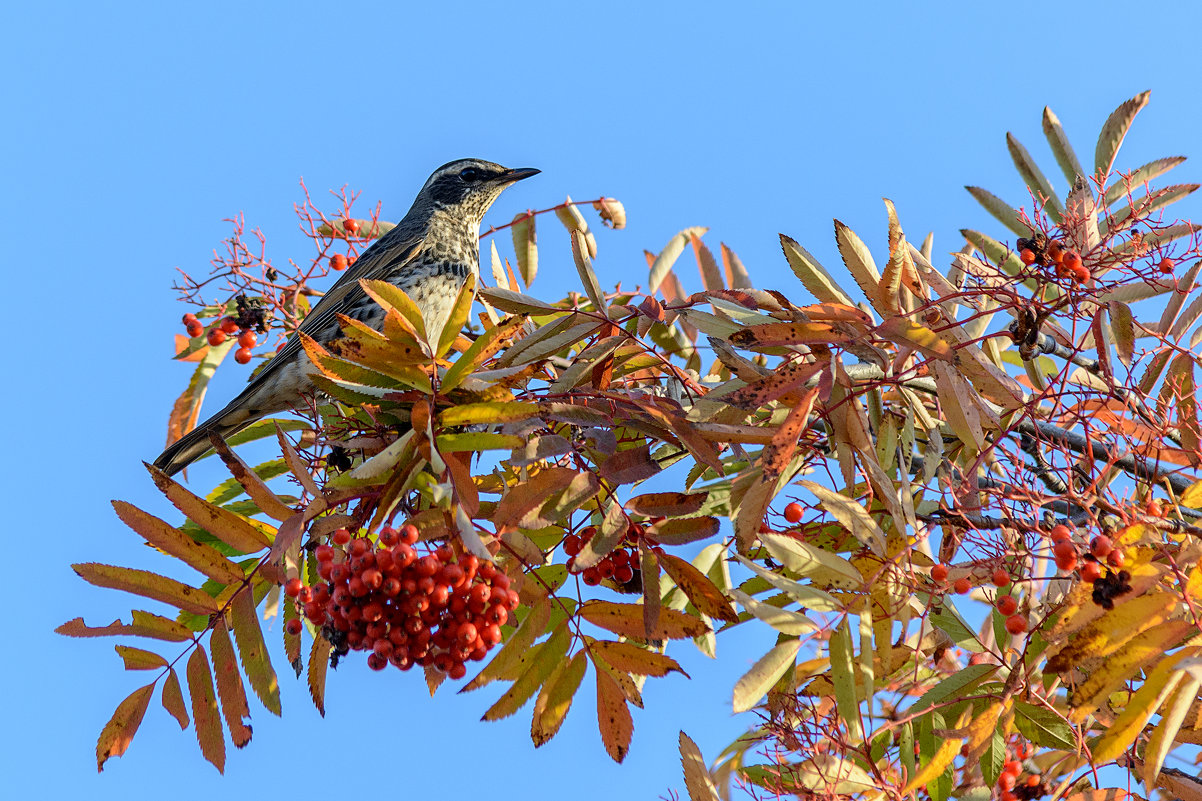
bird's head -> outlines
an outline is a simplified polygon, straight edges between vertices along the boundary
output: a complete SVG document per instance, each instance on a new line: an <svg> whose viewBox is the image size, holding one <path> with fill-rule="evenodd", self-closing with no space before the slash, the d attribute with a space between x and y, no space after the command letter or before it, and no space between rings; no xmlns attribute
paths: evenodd
<svg viewBox="0 0 1202 801"><path fill-rule="evenodd" d="M474 221L478 224L488 209L503 190L511 184L539 173L538 169L528 168L509 169L494 163L477 159L461 159L445 164L434 171L419 193L417 205L423 205L422 200L433 206L453 213L458 217Z"/></svg>

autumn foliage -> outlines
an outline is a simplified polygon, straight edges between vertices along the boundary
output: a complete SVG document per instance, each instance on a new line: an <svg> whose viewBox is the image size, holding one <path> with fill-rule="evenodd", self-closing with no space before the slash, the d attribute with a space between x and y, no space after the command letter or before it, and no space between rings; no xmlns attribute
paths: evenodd
<svg viewBox="0 0 1202 801"><path fill-rule="evenodd" d="M1202 745L1201 527L1202 447L1194 369L1202 338L1198 227L1167 211L1198 185L1157 183L1184 159L1164 158L1126 172L1115 167L1119 146L1148 94L1127 101L1106 120L1087 171L1050 109L1042 127L1069 190L1060 194L1013 135L1006 142L1029 195L1016 205L974 186L968 190L1002 225L995 235L966 229L957 252L938 257L930 237L913 245L891 205L879 254L837 220L835 240L851 283L842 283L794 239L781 235L784 258L805 289L761 290L725 244L715 256L698 228L685 229L648 260L649 278L637 290L608 290L593 268L598 243L580 208L621 229L626 212L611 198L550 208L568 230L572 261L582 290L553 303L528 292L539 270L535 211L511 222L513 259L493 230L482 239L483 276L466 287L439 342L428 342L417 307L393 285L365 280L362 288L388 313L381 332L347 319L340 340L304 343L323 393L296 419L262 421L214 449L232 477L203 497L151 467L151 479L187 520L178 526L118 500L117 515L153 546L201 575L192 585L137 568L76 564L82 579L166 605L169 616L136 609L130 621L89 628L80 617L58 629L69 636L149 637L157 650L117 645L127 669L156 671L154 680L122 701L97 742L98 765L125 752L155 692L182 727L194 726L203 756L221 770L227 741L249 741L247 685L263 708L280 715L278 681L262 619L280 615L284 652L322 710L329 666L344 658L424 672L427 686L505 687L483 716L495 721L532 703L531 736L536 747L554 737L585 680L594 682L599 739L618 762L630 749L635 708L654 705L654 678L681 671L679 648L715 655L726 628L768 626L777 641L733 687L733 711L755 711L757 724L720 754L704 755L683 731L679 743L687 794L697 801L748 789L766 795L1097 800L1132 796L1128 780L1184 798L1202 798L1202 785L1171 765ZM176 357L198 365L170 416L170 439L194 426L210 378L235 345L261 360L303 320L316 278L345 267L388 224L354 217L350 195L326 215L307 197L297 211L317 250L311 259L278 270L241 222L206 280L183 276L178 286L190 307ZM266 435L280 456L252 468L232 448ZM704 289L685 292L681 259L691 249Z"/></svg>

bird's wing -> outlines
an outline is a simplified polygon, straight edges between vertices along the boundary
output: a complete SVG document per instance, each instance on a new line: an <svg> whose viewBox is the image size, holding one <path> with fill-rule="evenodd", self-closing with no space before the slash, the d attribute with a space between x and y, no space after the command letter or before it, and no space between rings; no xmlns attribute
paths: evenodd
<svg viewBox="0 0 1202 801"><path fill-rule="evenodd" d="M298 331L310 336L335 322L337 315L346 312L356 294L361 291L359 280L377 278L412 260L420 251L425 239L425 232L398 225L375 242L356 259L354 263L325 294L305 318ZM285 345L251 380L240 396L263 384L280 366L286 364L303 349L301 338L294 333Z"/></svg>

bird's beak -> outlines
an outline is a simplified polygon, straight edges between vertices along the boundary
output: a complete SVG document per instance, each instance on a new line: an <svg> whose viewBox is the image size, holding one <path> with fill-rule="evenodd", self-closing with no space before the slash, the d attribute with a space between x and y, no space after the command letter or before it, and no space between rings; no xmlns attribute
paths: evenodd
<svg viewBox="0 0 1202 801"><path fill-rule="evenodd" d="M507 184L513 183L533 176L540 173L540 170L532 168L517 168L510 169L498 176L498 180Z"/></svg>

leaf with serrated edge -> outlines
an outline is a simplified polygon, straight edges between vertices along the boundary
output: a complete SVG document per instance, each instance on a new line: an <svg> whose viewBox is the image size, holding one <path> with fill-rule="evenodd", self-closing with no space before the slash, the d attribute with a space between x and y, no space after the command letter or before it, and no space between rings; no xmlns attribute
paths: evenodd
<svg viewBox="0 0 1202 801"><path fill-rule="evenodd" d="M176 621L143 611L133 611L133 624L124 624L118 620L104 627L88 627L82 618L76 618L55 628L55 632L64 636L81 637L116 636L139 636L175 642L182 642L192 638L192 632Z"/></svg>
<svg viewBox="0 0 1202 801"><path fill-rule="evenodd" d="M1063 217L1063 207L1051 185L1027 150L1009 131L1006 135L1006 143L1014 164L1028 188L1034 191L1038 199L1043 202L1043 210L1054 222L1059 223Z"/></svg>
<svg viewBox="0 0 1202 801"><path fill-rule="evenodd" d="M793 600L813 611L824 612L835 612L842 611L846 606L830 594L787 578L767 569L736 553L735 558L741 563L773 586L785 593Z"/></svg>
<svg viewBox="0 0 1202 801"><path fill-rule="evenodd" d="M223 713L234 745L240 749L251 739L251 730L244 720L250 715L246 694L238 668L233 647L223 620L219 616L213 623L210 647L215 682Z"/></svg>
<svg viewBox="0 0 1202 801"><path fill-rule="evenodd" d="M96 747L97 766L98 772L102 772L106 761L111 757L121 757L128 748L139 727L156 685L152 683L136 690L121 702L99 736Z"/></svg>
<svg viewBox="0 0 1202 801"><path fill-rule="evenodd" d="M241 581L244 571L211 546L201 544L168 523L123 501L113 501L113 506L119 518L128 526L157 548L183 561L200 572L224 584Z"/></svg>
<svg viewBox="0 0 1202 801"><path fill-rule="evenodd" d="M570 661L561 663L545 683L537 699L532 720L531 738L535 746L539 747L550 741L558 731L570 708L575 694L581 683L587 668L587 659L584 652L580 651Z"/></svg>
<svg viewBox="0 0 1202 801"><path fill-rule="evenodd" d="M645 636L642 604L625 604L603 601L588 601L579 608L579 615L591 623L607 630L641 642ZM661 609L658 624L652 634L654 639L683 639L698 636L710 630L700 619L672 609Z"/></svg>
<svg viewBox="0 0 1202 801"><path fill-rule="evenodd" d="M202 590L148 571L91 563L71 565L76 573L86 581L94 585L128 592L156 600L195 614L207 615L218 611L220 607L215 599Z"/></svg>
<svg viewBox="0 0 1202 801"><path fill-rule="evenodd" d="M781 233L780 238L783 251L792 270L814 297L823 302L832 302L854 307L854 302L837 284L826 269L807 251L793 239Z"/></svg>
<svg viewBox="0 0 1202 801"><path fill-rule="evenodd" d="M827 551L779 534L764 534L761 539L771 555L788 569L795 573L844 589L858 589L863 586L864 580L858 570L848 561Z"/></svg>
<svg viewBox="0 0 1202 801"><path fill-rule="evenodd" d="M507 318L478 337L444 374L439 390L446 393L457 387L460 383L482 364L498 352L519 334L525 322L525 316L517 316Z"/></svg>
<svg viewBox="0 0 1202 801"><path fill-rule="evenodd" d="M845 265L865 296L876 310L885 316L894 310L881 308L879 301L879 287L881 276L868 248L855 232L836 218L834 225L836 242L841 256Z"/></svg>
<svg viewBox="0 0 1202 801"><path fill-rule="evenodd" d="M447 354L460 334L470 315L476 287L476 277L474 273L469 273L464 283L460 288L453 306L446 320L442 322L442 327L438 334L438 342L429 344L436 346L435 353L440 358Z"/></svg>
<svg viewBox="0 0 1202 801"><path fill-rule="evenodd" d="M737 621L738 615L722 592L702 573L685 560L665 552L659 556L659 561L664 570L684 593L698 610L709 617L731 622Z"/></svg>
<svg viewBox="0 0 1202 801"><path fill-rule="evenodd" d="M1071 184L1075 183L1078 177L1085 177L1086 173L1075 153L1057 117L1050 108L1045 106L1042 121L1042 128L1055 157L1067 180ZM1027 234L1020 232L1023 237Z"/></svg>
<svg viewBox="0 0 1202 801"><path fill-rule="evenodd" d="M318 634L314 639L309 657L307 672L307 681L311 698L319 714L323 717L325 712L324 700L325 686L329 657L332 647L326 638Z"/></svg>
<svg viewBox="0 0 1202 801"><path fill-rule="evenodd" d="M660 567L657 553L644 540L640 539L638 548L640 569L643 587L643 598L642 613L644 628L644 636L647 641L658 639L655 634L659 628L662 610L662 601L660 587Z"/></svg>
<svg viewBox="0 0 1202 801"><path fill-rule="evenodd" d="M628 752L633 732L633 721L625 697L617 683L605 670L595 670L596 678L596 692L599 730L607 752L615 762L621 763Z"/></svg>
<svg viewBox="0 0 1202 801"><path fill-rule="evenodd" d="M1067 721L1053 710L1023 702L1016 702L1014 708L1015 715L1014 722L1016 728L1030 742L1050 748L1072 751L1077 748L1077 741Z"/></svg>
<svg viewBox="0 0 1202 801"><path fill-rule="evenodd" d="M227 443L215 434L211 434L210 437L217 453L233 477L263 513L278 521L284 521L293 514L293 510L278 497L267 485L263 479L232 451Z"/></svg>
<svg viewBox="0 0 1202 801"><path fill-rule="evenodd" d="M718 793L700 750L694 741L681 731L679 735L679 748L686 787L690 801L718 801Z"/></svg>
<svg viewBox="0 0 1202 801"><path fill-rule="evenodd" d="M1095 175L1104 176L1109 174L1120 146L1138 112L1147 105L1150 95L1150 91L1145 91L1121 104L1108 118L1103 125L1095 148Z"/></svg>
<svg viewBox="0 0 1202 801"><path fill-rule="evenodd" d="M1177 665L1190 654L1185 649L1167 657L1148 673L1143 682L1131 696L1129 701L1102 734L1098 741L1091 746L1091 752L1099 764L1112 761L1124 753L1141 733L1148 721L1156 712L1180 682L1185 674L1176 670Z"/></svg>
<svg viewBox="0 0 1202 801"><path fill-rule="evenodd" d="M122 659L126 670L146 670L157 669L168 666L167 660L159 654L130 646L122 645L116 645L115 650Z"/></svg>
<svg viewBox="0 0 1202 801"><path fill-rule="evenodd" d="M225 742L209 663L204 649L198 646L193 652L187 664L187 679L190 692L197 739L204 757L223 774L225 757Z"/></svg>
<svg viewBox="0 0 1202 801"><path fill-rule="evenodd" d="M481 672L461 689L461 693L477 689L505 676L519 663L524 654L528 652L532 644L546 629L551 614L551 600L549 596L542 596L532 607L526 617L496 655Z"/></svg>
<svg viewBox="0 0 1202 801"><path fill-rule="evenodd" d="M693 515L702 508L709 494L705 492L690 493L672 492L652 493L635 496L626 502L625 508L632 513L645 516L682 517Z"/></svg>
<svg viewBox="0 0 1202 801"><path fill-rule="evenodd" d="M1182 725L1202 684L1202 680L1188 676L1177 689L1171 699L1166 700L1160 723L1152 733L1145 749L1143 771L1145 786L1150 787L1155 785L1166 757L1175 744L1174 740Z"/></svg>
<svg viewBox="0 0 1202 801"><path fill-rule="evenodd" d="M175 718L182 730L186 730L190 721L189 715L185 704L179 679L174 669L169 669L162 691L162 704L165 710Z"/></svg>
<svg viewBox="0 0 1202 801"><path fill-rule="evenodd" d="M571 635L568 628L566 619L556 629L551 636L532 656L524 671L505 693L485 713L481 720L492 721L503 719L515 713L528 701L562 661L571 642Z"/></svg>
<svg viewBox="0 0 1202 801"><path fill-rule="evenodd" d="M674 671L687 675L676 661L666 655L640 647L630 642L600 641L587 638L588 648L593 652L599 654L606 663L618 670L635 675L662 677Z"/></svg>
<svg viewBox="0 0 1202 801"><path fill-rule="evenodd" d="M592 567L600 562L623 541L629 531L629 521L620 503L611 500L595 535L585 543L574 559L577 571Z"/></svg>
<svg viewBox="0 0 1202 801"><path fill-rule="evenodd" d="M753 708L764 698L768 691L794 664L796 656L800 649L801 641L797 639L790 639L775 646L761 658L736 682L733 693L733 711L737 713L749 711Z"/></svg>
<svg viewBox="0 0 1202 801"><path fill-rule="evenodd" d="M853 499L814 482L806 480L799 480L795 483L802 485L818 498L821 505L862 544L868 546L876 555L883 555L885 551L885 534L876 522L861 505Z"/></svg>
<svg viewBox="0 0 1202 801"><path fill-rule="evenodd" d="M276 674L270 663L251 592L247 589L235 595L230 607L230 614L243 669L252 688L265 707L278 717L281 713L279 687Z"/></svg>
<svg viewBox="0 0 1202 801"><path fill-rule="evenodd" d="M247 554L254 553L270 545L271 541L262 531L240 516L223 508L216 506L193 494L153 465L146 464L147 468L159 489L177 509L202 528L241 553Z"/></svg>

